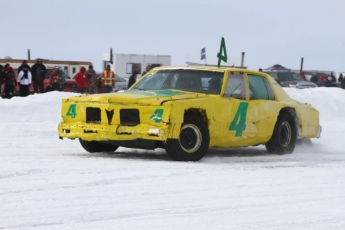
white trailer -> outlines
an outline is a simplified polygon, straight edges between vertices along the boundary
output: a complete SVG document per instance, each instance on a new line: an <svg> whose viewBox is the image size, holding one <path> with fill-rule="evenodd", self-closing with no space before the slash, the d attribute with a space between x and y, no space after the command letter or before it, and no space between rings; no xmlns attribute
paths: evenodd
<svg viewBox="0 0 345 230"><path fill-rule="evenodd" d="M107 65L110 65L112 70L118 75L126 79L128 79L132 74L133 67L137 67L139 72L138 77L140 77L142 72L145 71L146 65L152 65L152 67L163 66L171 66L171 55L158 55L136 54L125 54L117 53L113 54L113 65L110 61L110 52L102 55L102 67L104 71Z"/></svg>

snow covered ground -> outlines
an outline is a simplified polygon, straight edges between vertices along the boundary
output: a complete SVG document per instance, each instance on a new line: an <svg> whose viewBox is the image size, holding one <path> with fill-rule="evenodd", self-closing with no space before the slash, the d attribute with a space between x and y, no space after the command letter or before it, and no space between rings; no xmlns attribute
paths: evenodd
<svg viewBox="0 0 345 230"><path fill-rule="evenodd" d="M77 140L59 140L56 127L60 121L60 111L61 99L76 94L70 93L53 92L42 95L32 95L26 98L17 97L10 100L0 100L0 229L21 230L45 230L80 229L84 230L125 229L175 230L248 229L262 230L273 229L310 229L314 230L337 229L345 230L345 90L336 88L299 89L286 89L290 96L303 102L310 102L319 110L323 130L321 138L313 140L313 147L298 146L293 154L280 156L267 154L264 146L227 150L212 150L200 162L175 162L170 160L163 150L149 151L121 148L114 154L90 154L84 151Z"/></svg>

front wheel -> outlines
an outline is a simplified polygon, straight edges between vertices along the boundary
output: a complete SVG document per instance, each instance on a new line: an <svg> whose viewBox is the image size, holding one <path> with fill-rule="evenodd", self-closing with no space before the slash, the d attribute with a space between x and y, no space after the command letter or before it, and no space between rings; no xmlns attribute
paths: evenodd
<svg viewBox="0 0 345 230"><path fill-rule="evenodd" d="M79 141L81 145L86 151L91 153L100 152L113 152L117 150L119 146L116 146L106 142L89 141L85 141L79 138Z"/></svg>
<svg viewBox="0 0 345 230"><path fill-rule="evenodd" d="M208 151L210 139L208 130L207 126L203 120L199 117L194 115L186 115L184 122L181 127L180 133L178 139L169 139L165 145L166 152L171 156L173 160L182 161L197 161L201 159L206 153Z"/></svg>
<svg viewBox="0 0 345 230"><path fill-rule="evenodd" d="M296 144L297 134L297 130L293 116L290 113L284 112L279 115L279 116L277 121L271 138L266 144L266 148L269 153L282 154L292 153L294 150Z"/></svg>

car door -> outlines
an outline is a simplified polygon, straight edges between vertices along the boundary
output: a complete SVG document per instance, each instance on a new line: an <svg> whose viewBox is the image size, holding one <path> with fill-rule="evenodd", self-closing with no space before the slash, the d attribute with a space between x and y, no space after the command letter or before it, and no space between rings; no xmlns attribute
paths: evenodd
<svg viewBox="0 0 345 230"><path fill-rule="evenodd" d="M247 142L251 145L260 144L269 140L272 134L279 112L281 108L281 104L276 101L275 97L274 92L268 80L264 77L259 75L253 74L247 74L249 98L248 99L247 120L246 127L248 135L251 135Z"/></svg>
<svg viewBox="0 0 345 230"><path fill-rule="evenodd" d="M266 141L270 138L276 119L270 109L276 110L277 105L273 91L268 81L264 77L257 75L246 75L245 73L235 72L229 74L228 80L225 87L221 105L223 113L216 116L218 119L215 125L217 132L212 132L216 137L214 142L214 146L229 147L234 147L254 145L262 143Z"/></svg>
<svg viewBox="0 0 345 230"><path fill-rule="evenodd" d="M249 105L249 101L247 99L247 93L244 73L236 72L230 72L224 87L222 97L216 107L221 109L216 110L211 120L210 131L214 138L211 138L211 145L218 147L232 147L245 146L249 141L248 139L255 134L253 129L248 129L246 124L250 123L247 117L247 113Z"/></svg>

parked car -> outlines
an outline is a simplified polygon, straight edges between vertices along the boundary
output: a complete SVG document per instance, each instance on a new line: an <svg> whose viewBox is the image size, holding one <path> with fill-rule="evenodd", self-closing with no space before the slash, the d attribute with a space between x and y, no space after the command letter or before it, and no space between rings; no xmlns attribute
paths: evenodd
<svg viewBox="0 0 345 230"><path fill-rule="evenodd" d="M298 140L320 137L321 131L319 120L319 112L309 104L293 100L272 77L264 73L244 69L207 67L157 67L141 78L126 92L114 94L104 94L97 97L85 95L81 95L62 100L61 121L58 127L58 134L60 138L79 139L82 147L89 152L114 152L120 147L148 149L164 148L173 160L184 161L198 161L207 153L209 148L226 148L265 145L268 152L278 154L292 153Z"/></svg>
<svg viewBox="0 0 345 230"><path fill-rule="evenodd" d="M287 71L263 71L273 77L282 87L290 87L302 89L305 88L313 88L318 87L318 85L312 82L303 80L299 73Z"/></svg>
<svg viewBox="0 0 345 230"><path fill-rule="evenodd" d="M116 92L120 90L126 90L128 85L127 81L123 78L116 74L115 73L115 78L116 84L115 82L114 92ZM66 92L78 92L77 89L77 84L73 76L72 78L66 80L64 88L65 93ZM97 73L98 81L98 93L103 93L103 89L102 88L100 79L101 77L101 73Z"/></svg>

